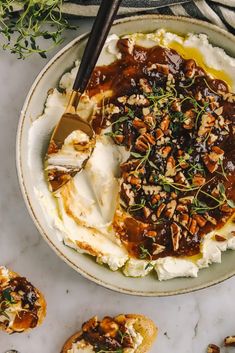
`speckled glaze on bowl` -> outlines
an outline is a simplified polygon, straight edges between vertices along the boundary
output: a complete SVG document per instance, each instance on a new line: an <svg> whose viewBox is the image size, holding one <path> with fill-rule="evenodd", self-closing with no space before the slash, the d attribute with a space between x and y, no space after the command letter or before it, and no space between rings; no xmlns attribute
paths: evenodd
<svg viewBox="0 0 235 353"><path fill-rule="evenodd" d="M58 239L53 230L49 226L40 205L34 192L34 181L32 175L28 173L27 156L28 133L31 122L31 117L36 117L42 113L47 94L48 89L56 86L62 74L70 69L77 58L81 57L88 35L84 34L71 42L55 55L40 73L33 84L25 101L21 115L18 128L16 148L17 167L19 180L22 192L29 212L39 231L47 242L58 255L59 257L83 276L103 286L119 292L133 295L148 296L164 296L180 294L197 290L216 284L229 278L235 274L235 251L228 251L222 255L222 264L214 264L208 268L200 271L198 278L179 278L162 282L158 281L156 275L150 275L144 278L127 278L119 271L113 272L104 266L98 265L91 257L77 253L64 245ZM152 15L145 15L126 18L116 21L111 30L111 33L121 34L119 35L137 32L151 32L162 27L180 34L185 34L190 32L207 34L212 44L224 48L229 55L235 57L235 37L223 30L215 26L202 21L179 17ZM42 163L43 153L35 156L35 161Z"/></svg>

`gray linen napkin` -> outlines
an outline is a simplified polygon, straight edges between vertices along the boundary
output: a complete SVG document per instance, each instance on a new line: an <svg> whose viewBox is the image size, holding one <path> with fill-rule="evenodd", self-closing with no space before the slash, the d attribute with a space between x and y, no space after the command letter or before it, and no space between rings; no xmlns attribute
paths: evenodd
<svg viewBox="0 0 235 353"><path fill-rule="evenodd" d="M224 28L235 34L235 0L197 0L193 1L189 0L123 0L123 2L118 15L125 15L145 13L154 13L185 16L201 19L215 24L222 28ZM100 0L67 0L63 6L63 12L71 15L91 17L96 15Z"/></svg>

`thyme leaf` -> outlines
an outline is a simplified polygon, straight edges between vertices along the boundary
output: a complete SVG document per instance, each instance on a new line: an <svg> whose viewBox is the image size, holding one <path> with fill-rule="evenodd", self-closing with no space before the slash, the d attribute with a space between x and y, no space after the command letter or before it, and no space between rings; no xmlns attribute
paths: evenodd
<svg viewBox="0 0 235 353"><path fill-rule="evenodd" d="M62 35L65 29L76 29L77 27L70 25L67 19L62 14L62 10L63 0L21 0L16 4L20 6L20 10L16 12L14 5L17 3L13 0L0 1L0 33L1 45L4 50L8 50L12 53L17 55L19 59L23 59L34 53L38 53L41 57L46 58L46 53L53 48L63 42L63 38ZM49 40L50 45L46 47L42 47L38 42L42 39Z"/></svg>

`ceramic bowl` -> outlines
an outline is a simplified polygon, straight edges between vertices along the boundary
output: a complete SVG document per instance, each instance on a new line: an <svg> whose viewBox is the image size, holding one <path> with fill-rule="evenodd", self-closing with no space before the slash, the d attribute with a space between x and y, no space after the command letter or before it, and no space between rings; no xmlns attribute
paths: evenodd
<svg viewBox="0 0 235 353"><path fill-rule="evenodd" d="M26 99L20 118L17 137L17 166L20 185L28 210L42 236L62 260L72 267L83 276L105 287L127 294L146 296L165 296L185 293L207 287L227 279L235 274L235 252L229 251L222 255L222 264L214 264L208 268L200 271L198 278L179 278L167 281L159 282L156 276L150 275L144 278L127 278L120 272L113 272L103 266L97 264L91 257L77 253L64 245L57 237L50 226L34 192L36 178L34 174L29 172L27 157L27 152L29 136L29 129L32 122L32 117L36 118L42 113L48 90L56 86L63 73L71 68L75 60L81 57L88 34L84 34L71 42L55 55L40 73L33 84ZM235 57L235 37L215 26L201 21L177 17L153 15L146 15L126 18L116 21L110 32L122 35L135 32L150 32L160 28L164 28L183 35L190 32L207 34L212 44L224 48L228 54ZM38 148L33 159L34 165L43 167L42 162L45 151L46 145Z"/></svg>

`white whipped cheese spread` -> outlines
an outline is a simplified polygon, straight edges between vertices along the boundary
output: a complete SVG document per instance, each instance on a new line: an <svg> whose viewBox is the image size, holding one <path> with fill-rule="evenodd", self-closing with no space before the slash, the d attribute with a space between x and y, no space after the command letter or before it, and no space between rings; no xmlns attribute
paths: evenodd
<svg viewBox="0 0 235 353"><path fill-rule="evenodd" d="M83 340L73 343L73 344L71 349L66 352L69 353L91 353L96 352L93 350L93 346Z"/></svg>
<svg viewBox="0 0 235 353"><path fill-rule="evenodd" d="M74 67L71 71L63 75L59 86L64 89L66 93L61 93L55 88L48 96L43 115L34 120L29 132L28 161L30 172L37 176L37 183L35 183L35 192L44 210L49 224L56 230L59 237L66 245L78 251L93 255L99 263L106 264L114 271L122 267L125 276L142 277L153 271L157 272L159 280L165 280L176 277L197 277L199 269L209 266L213 262L221 262L221 252L230 249L235 249L235 238L232 234L232 225L226 226L216 232L226 239L222 242L216 241L214 231L205 237L201 247L201 255L198 259L165 257L151 262L129 258L127 251L116 236L111 224L118 200L119 188L118 172L120 163L126 159L122 149L113 143L110 137L103 135L97 137L95 148L85 168L57 192L54 198L49 191L45 181L43 170L43 164L33 161L35 153L42 155L47 145L51 132L65 110L71 88L78 68ZM200 53L200 65L204 64L206 70L218 77L222 76L225 81L235 90L235 60L227 55L223 49L214 47L208 42L208 38L202 34L189 34L185 38L160 29L157 33L143 34L139 33L127 36L136 44L149 47L159 44L173 48L180 46L179 54L192 52L192 47ZM59 156L52 158L51 163L59 165L67 160L74 165L80 165L80 157L76 158L72 149L73 142L78 138L76 131L67 138ZM99 60L99 64L108 64L121 56L116 45L119 36L113 35L108 38ZM85 119L89 118L96 107L97 97L88 98L84 95L78 107L78 113Z"/></svg>

